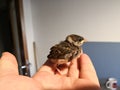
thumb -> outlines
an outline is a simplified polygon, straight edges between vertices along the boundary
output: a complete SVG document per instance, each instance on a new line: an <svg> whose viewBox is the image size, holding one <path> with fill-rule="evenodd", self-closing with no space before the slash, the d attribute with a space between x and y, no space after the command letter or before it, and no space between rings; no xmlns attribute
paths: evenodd
<svg viewBox="0 0 120 90"><path fill-rule="evenodd" d="M4 52L1 57L0 60L0 76L11 74L16 75L18 75L18 66L17 61L15 57L15 56L8 52Z"/></svg>
<svg viewBox="0 0 120 90"><path fill-rule="evenodd" d="M82 54L79 60L80 70L80 78L89 80L93 82L99 82L98 79L96 72L91 60L90 59L88 55L84 54Z"/></svg>

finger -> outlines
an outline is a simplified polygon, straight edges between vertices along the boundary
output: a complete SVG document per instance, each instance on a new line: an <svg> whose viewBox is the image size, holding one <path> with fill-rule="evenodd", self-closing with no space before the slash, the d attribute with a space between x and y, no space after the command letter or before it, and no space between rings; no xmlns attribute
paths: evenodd
<svg viewBox="0 0 120 90"><path fill-rule="evenodd" d="M51 60L47 60L44 65L41 66L37 72L33 77L33 78L38 79L40 78L38 77L43 75L44 76L45 74L52 75L50 74L54 75L54 73L55 69L54 71L51 65L53 64L49 61Z"/></svg>
<svg viewBox="0 0 120 90"><path fill-rule="evenodd" d="M84 54L82 54L79 60L80 70L80 78L81 78L93 81L94 82L98 82L98 80L95 69L88 55Z"/></svg>
<svg viewBox="0 0 120 90"><path fill-rule="evenodd" d="M55 67L53 63L49 60L47 60L44 65L41 65L43 66L39 69L40 73L42 71L49 72L50 74L54 74L55 68L53 67Z"/></svg>
<svg viewBox="0 0 120 90"><path fill-rule="evenodd" d="M15 56L8 52L4 52L1 57L0 60L0 76L10 74L18 75L18 66L17 61L15 57Z"/></svg>
<svg viewBox="0 0 120 90"><path fill-rule="evenodd" d="M80 54L79 56L72 60L71 63L68 74L68 76L75 78L78 78L79 77L79 73L78 62L78 58L80 58Z"/></svg>

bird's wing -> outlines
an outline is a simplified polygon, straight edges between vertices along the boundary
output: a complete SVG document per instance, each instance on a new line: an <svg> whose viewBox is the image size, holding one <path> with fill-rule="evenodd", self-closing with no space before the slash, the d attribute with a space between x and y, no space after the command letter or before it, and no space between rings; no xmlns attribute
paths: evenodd
<svg viewBox="0 0 120 90"><path fill-rule="evenodd" d="M71 48L72 47L68 44L70 43L62 42L61 43L56 45L52 47L51 47L50 51L51 49L49 56L48 54L48 58L61 59L67 59L67 58L72 51Z"/></svg>

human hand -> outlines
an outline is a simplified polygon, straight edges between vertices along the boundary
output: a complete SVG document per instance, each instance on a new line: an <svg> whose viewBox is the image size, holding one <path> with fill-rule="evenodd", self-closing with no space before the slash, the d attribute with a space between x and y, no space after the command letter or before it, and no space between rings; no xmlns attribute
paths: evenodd
<svg viewBox="0 0 120 90"><path fill-rule="evenodd" d="M45 89L60 90L64 89L65 90L72 90L70 89L75 90L100 90L100 87L99 82L97 77L96 72L92 63L88 55L84 54L81 54L81 55L74 59L71 63L72 63L68 69L69 70L65 70L64 75L58 74L54 72L52 68L53 66L49 61L49 59L46 64L41 67L35 76L32 77L37 80L39 82L41 82L43 87L45 87Z"/></svg>
<svg viewBox="0 0 120 90"><path fill-rule="evenodd" d="M0 61L0 90L9 90L7 89L14 90L41 90L46 89L50 90L50 89L54 90L58 89L60 90L64 89L64 90L68 89L79 90L100 90L100 88L97 76L94 68L89 57L85 54L83 54L77 58L72 61L72 63L69 68L67 72L66 70L66 75L55 74L55 73L48 62L41 67L36 74L32 77L28 77L19 75L18 72L17 67L17 63L15 57L9 53L4 53L1 58Z"/></svg>

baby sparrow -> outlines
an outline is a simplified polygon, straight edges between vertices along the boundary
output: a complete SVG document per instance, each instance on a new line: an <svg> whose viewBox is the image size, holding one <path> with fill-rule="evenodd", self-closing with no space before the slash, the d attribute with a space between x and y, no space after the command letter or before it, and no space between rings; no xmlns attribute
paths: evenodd
<svg viewBox="0 0 120 90"><path fill-rule="evenodd" d="M67 63L68 62L69 62L74 58L80 54L82 50L82 47L81 47L86 40L81 36L73 34L69 35L68 35L65 40L60 42L60 43L55 45L50 48L50 52L48 56L47 55L48 59L49 60L54 64L54 68L57 69L58 72L59 70L58 66L59 68L59 66Z"/></svg>

